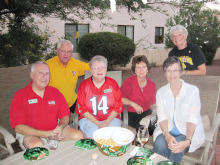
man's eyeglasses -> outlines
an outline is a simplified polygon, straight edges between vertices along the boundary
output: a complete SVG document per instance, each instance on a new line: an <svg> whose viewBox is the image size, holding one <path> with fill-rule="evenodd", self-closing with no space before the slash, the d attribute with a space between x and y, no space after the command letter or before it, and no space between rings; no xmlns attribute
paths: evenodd
<svg viewBox="0 0 220 165"><path fill-rule="evenodd" d="M72 51L70 51L60 50L60 51L62 54L67 53L68 54L72 54Z"/></svg>

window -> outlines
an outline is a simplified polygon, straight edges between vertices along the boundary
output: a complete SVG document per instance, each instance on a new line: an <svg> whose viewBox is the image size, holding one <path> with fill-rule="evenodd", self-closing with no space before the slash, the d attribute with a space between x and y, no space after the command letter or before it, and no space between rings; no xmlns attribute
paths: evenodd
<svg viewBox="0 0 220 165"><path fill-rule="evenodd" d="M118 25L117 32L118 33L123 35L131 39L132 40L134 40L134 26L128 26L122 25Z"/></svg>
<svg viewBox="0 0 220 165"><path fill-rule="evenodd" d="M155 30L155 44L162 44L164 41L164 27L156 27Z"/></svg>
<svg viewBox="0 0 220 165"><path fill-rule="evenodd" d="M78 50L77 51L78 47L78 43L81 37L85 34L89 33L89 25L87 24L65 24L65 37L68 38L69 38L69 39L72 43L74 45L74 49L73 52L77 52Z"/></svg>

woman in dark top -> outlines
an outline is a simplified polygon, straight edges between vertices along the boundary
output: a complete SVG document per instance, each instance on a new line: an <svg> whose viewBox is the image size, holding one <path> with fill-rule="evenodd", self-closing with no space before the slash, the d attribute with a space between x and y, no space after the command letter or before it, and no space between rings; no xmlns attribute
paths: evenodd
<svg viewBox="0 0 220 165"><path fill-rule="evenodd" d="M182 63L183 70L182 75L206 75L206 66L205 64L207 61L201 49L198 45L192 43L188 43L187 40L188 32L186 28L184 26L180 25L176 25L170 29L170 36L173 42L176 46L170 51L168 56L175 56L179 57L179 58Z"/></svg>

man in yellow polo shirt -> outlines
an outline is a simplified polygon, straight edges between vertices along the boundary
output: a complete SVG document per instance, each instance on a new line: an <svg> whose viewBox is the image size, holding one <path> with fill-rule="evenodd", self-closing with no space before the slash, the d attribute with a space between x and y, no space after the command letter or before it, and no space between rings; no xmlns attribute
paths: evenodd
<svg viewBox="0 0 220 165"><path fill-rule="evenodd" d="M82 62L73 58L72 55L73 50L73 46L71 42L67 40L63 40L58 43L57 48L57 56L54 57L46 61L50 69L50 79L49 86L52 86L58 89L64 96L67 102L71 112L74 113L76 104L77 96L76 92L75 91L78 79L78 76L80 76L84 75L86 70L90 70L90 67L88 63Z"/></svg>

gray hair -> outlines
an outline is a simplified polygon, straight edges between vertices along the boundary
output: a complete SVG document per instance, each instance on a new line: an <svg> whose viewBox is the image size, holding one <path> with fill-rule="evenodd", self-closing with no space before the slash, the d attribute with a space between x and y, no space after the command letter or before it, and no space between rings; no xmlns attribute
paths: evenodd
<svg viewBox="0 0 220 165"><path fill-rule="evenodd" d="M57 49L60 49L63 44L70 44L72 48L73 51L74 45L68 40L61 40L57 45Z"/></svg>
<svg viewBox="0 0 220 165"><path fill-rule="evenodd" d="M177 31L181 33L185 36L188 36L188 32L186 28L184 26L180 25L176 25L176 26L171 27L170 32L169 34L172 39L172 37L173 33Z"/></svg>
<svg viewBox="0 0 220 165"><path fill-rule="evenodd" d="M39 64L43 64L47 66L48 66L49 69L49 67L47 63L42 61L38 61L34 63L31 65L31 72L34 72L35 71L35 67Z"/></svg>
<svg viewBox="0 0 220 165"><path fill-rule="evenodd" d="M107 67L108 66L108 62L106 58L105 57L100 55L97 55L95 56L91 59L89 63L90 67L91 68L94 62L103 62L106 66Z"/></svg>
<svg viewBox="0 0 220 165"><path fill-rule="evenodd" d="M183 71L182 64L179 58L175 56L171 56L169 57L164 61L163 66L163 71L166 72L166 69L170 66L174 64L178 64L179 65L179 69L181 73Z"/></svg>

